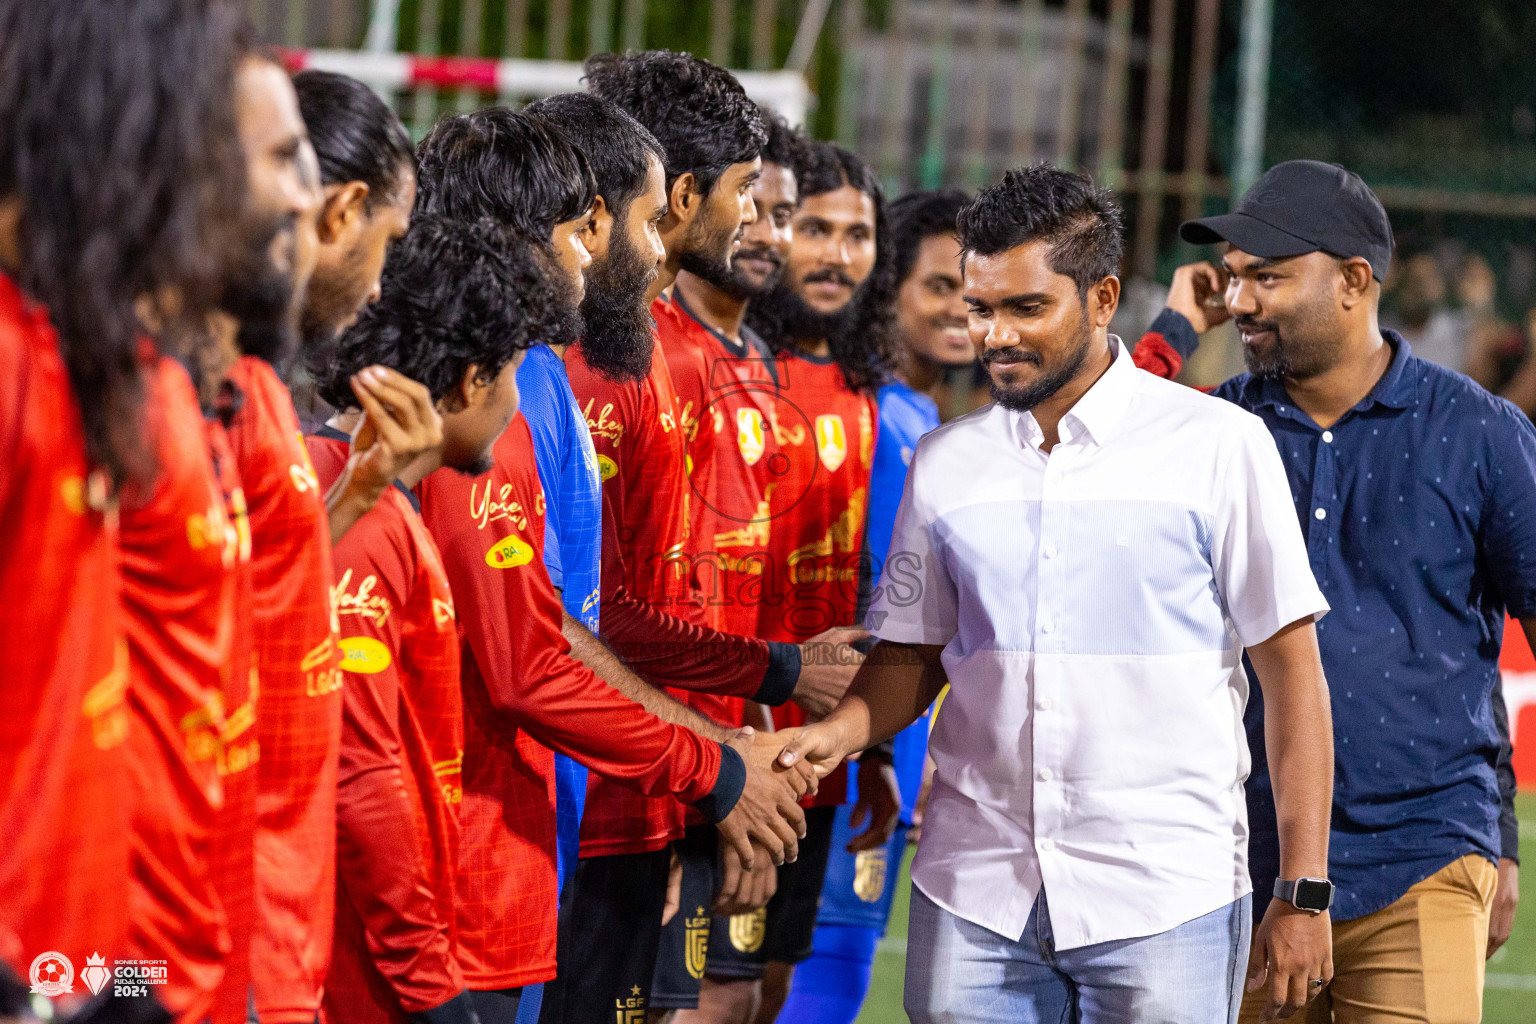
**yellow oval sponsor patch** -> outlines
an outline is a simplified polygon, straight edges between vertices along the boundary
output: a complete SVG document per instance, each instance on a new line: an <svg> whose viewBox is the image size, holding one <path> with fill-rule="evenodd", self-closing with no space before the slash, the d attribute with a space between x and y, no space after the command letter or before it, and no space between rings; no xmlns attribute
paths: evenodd
<svg viewBox="0 0 1536 1024"><path fill-rule="evenodd" d="M534 554L532 547L518 536L514 534L506 537L499 541L486 553L485 560L490 567L502 569L511 568L527 564L532 561Z"/></svg>
<svg viewBox="0 0 1536 1024"><path fill-rule="evenodd" d="M379 640L369 637L351 637L342 639L339 644L342 654L340 667L345 671L364 674L374 674L382 671L390 665L392 660L388 648Z"/></svg>
<svg viewBox="0 0 1536 1024"><path fill-rule="evenodd" d="M606 481L613 477L617 472L617 466L615 461L611 458L605 455L598 455L598 462L600 477L602 481Z"/></svg>

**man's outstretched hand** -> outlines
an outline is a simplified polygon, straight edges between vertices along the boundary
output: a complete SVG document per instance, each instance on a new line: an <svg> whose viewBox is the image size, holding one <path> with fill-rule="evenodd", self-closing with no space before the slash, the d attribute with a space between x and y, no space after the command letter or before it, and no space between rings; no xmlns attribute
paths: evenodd
<svg viewBox="0 0 1536 1024"><path fill-rule="evenodd" d="M782 771L797 769L802 770L808 765L819 779L828 776L847 755L848 751L844 750L837 730L828 725L818 723L797 728L781 730L774 735L784 741L784 747L777 759L776 766Z"/></svg>
<svg viewBox="0 0 1536 1024"><path fill-rule="evenodd" d="M843 698L865 656L850 645L869 637L868 631L855 627L837 627L825 631L800 644L802 669L791 699L814 720L825 717Z"/></svg>
<svg viewBox="0 0 1536 1024"><path fill-rule="evenodd" d="M734 808L717 826L723 844L735 850L735 871L751 869L756 864L751 841L761 844L776 865L791 861L798 857L798 840L805 835L805 816L797 801L813 788L816 780L815 772L808 766L786 769L775 768L775 758L782 746L778 733L760 733L748 727L740 730L726 742L742 756L746 766L746 781L743 791ZM725 888L733 890L740 885L740 879L732 876L733 862L727 859Z"/></svg>

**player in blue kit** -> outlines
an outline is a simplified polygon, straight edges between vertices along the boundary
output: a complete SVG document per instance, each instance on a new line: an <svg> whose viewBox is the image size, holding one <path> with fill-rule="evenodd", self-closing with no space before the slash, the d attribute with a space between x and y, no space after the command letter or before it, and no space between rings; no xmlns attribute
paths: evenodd
<svg viewBox="0 0 1536 1024"><path fill-rule="evenodd" d="M865 546L871 578L880 584L908 466L919 437L940 425L939 409L930 393L941 383L947 367L968 365L976 358L967 333L967 309L962 296L956 216L969 197L957 188L911 194L892 204L888 213L897 275L898 374L879 389L879 430L874 454ZM930 717L926 714L894 738L891 759L902 799L898 818L879 829L878 809L861 800L854 775L848 779L850 802L837 809L811 958L798 967L780 1020L811 1024L853 1024L867 995L879 939L884 934L922 780Z"/></svg>

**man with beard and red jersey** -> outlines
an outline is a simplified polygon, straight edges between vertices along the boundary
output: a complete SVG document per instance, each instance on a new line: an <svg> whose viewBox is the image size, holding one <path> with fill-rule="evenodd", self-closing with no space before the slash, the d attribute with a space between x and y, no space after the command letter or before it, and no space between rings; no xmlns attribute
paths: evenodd
<svg viewBox="0 0 1536 1024"><path fill-rule="evenodd" d="M697 691L780 702L790 697L818 708L826 694L842 690L856 655L837 665L813 654L862 633L818 637L804 647L763 644L709 628L693 575L688 536L686 446L665 354L653 339L665 302L645 307L690 259L727 260L744 221L751 222L750 189L763 136L756 109L727 72L691 56L654 51L623 58L595 57L586 66L593 97L554 97L530 108L558 123L592 161L601 195L628 214L613 221L628 229L598 239L583 310L584 336L565 356L572 389L582 405L604 478L602 629L605 640L641 675L693 703ZM665 877L668 843L683 836L684 809L668 800L642 801L594 778L582 826L581 860L562 909L560 976L546 997L542 1021L585 1020L598 1009L646 1010L660 936L658 914L615 900L616 880L644 871L646 879ZM634 154L612 148L604 100L626 109L643 128L647 145ZM682 907L696 926L713 895L708 886L683 894ZM734 899L737 851L725 850L721 898ZM587 1002L615 988L632 993L628 999ZM614 923L630 941L616 946ZM598 289L600 275L613 284Z"/></svg>
<svg viewBox="0 0 1536 1024"><path fill-rule="evenodd" d="M393 487L334 549L345 690L338 807L338 900L334 952L325 993L325 1019L339 1024L400 1021L470 1024L477 1021L458 961L454 896L464 745L459 645L452 594L437 548L420 517L412 487L441 466L462 473L480 473L490 464L492 447L518 409L516 371L527 347L567 299L537 253L523 246L510 229L485 221L473 225L425 216L391 251L378 302L313 365L323 398L343 410L306 441L323 483L339 475L349 456L350 434L362 414L352 393L352 378L376 365L391 366L426 385L442 415L444 439L401 472Z"/></svg>
<svg viewBox="0 0 1536 1024"><path fill-rule="evenodd" d="M0 6L0 220L0 434L8 454L0 478L0 518L8 544L0 557L7 640L0 648L0 1009L0 1017L29 1016L46 1000L57 1013L74 1012L87 1000L84 986L40 992L23 980L51 950L82 971L93 952L124 956L129 911L130 821L136 805L123 784L129 764L128 664L119 604L117 491L152 488L162 460L144 417L146 389L156 377L153 348L141 339L145 319L154 319L170 343L214 308L218 283L207 255L222 248L219 191L240 174L231 97L237 22L227 10L153 0L127 7L66 0ZM201 438L203 426L194 401L191 434ZM207 512L219 496L209 493L198 507Z"/></svg>
<svg viewBox="0 0 1536 1024"><path fill-rule="evenodd" d="M855 622L864 574L861 567L877 421L874 392L886 375L891 356L894 286L892 249L885 223L883 195L873 171L850 152L830 143L814 143L798 174L802 205L793 219L794 238L779 286L748 305L747 320L778 354L779 386L772 432L782 463L765 465L760 477L772 522L758 617L758 636L791 642L823 629ZM711 970L762 981L757 1021L772 1022L786 998L794 965L809 957L834 824L834 809L846 799L846 771L826 778L807 812L807 856L780 873L778 890L761 924L762 938L750 954L733 945ZM873 812L871 842L884 843L898 805L886 750L862 758L859 777ZM774 713L780 728L807 721L797 708Z"/></svg>
<svg viewBox="0 0 1536 1024"><path fill-rule="evenodd" d="M586 246L613 232L613 214L599 196L588 161L558 129L536 111L515 112L494 108L441 119L421 146L420 156L429 188L423 193L423 209L463 219L483 216L516 227L525 237L545 239L559 259L561 276L581 298L587 293L584 271L592 262ZM600 623L601 487L596 453L561 360L575 334L548 334L531 350L519 370L520 411L532 435L549 528L544 551L545 566L565 608L562 630L576 657L621 692L664 719L721 742L732 732L709 721L627 670L594 635ZM557 869L561 888L575 869L588 774L581 763L556 750ZM641 182L649 158L648 133L616 107L592 96L575 94L551 102L584 107L583 121L605 139L605 150L627 152ZM518 1011L520 1020L536 1021L542 1005L542 988L525 986ZM606 261L591 272L593 300L613 290ZM630 292L631 308L643 310L642 300ZM593 358L603 358L599 344Z"/></svg>
<svg viewBox="0 0 1536 1024"><path fill-rule="evenodd" d="M701 261L679 272L669 301L673 311L657 335L678 395L680 424L688 440L690 553L711 626L744 635L755 635L757 608L752 588L760 583L761 554L770 525L754 465L770 453L766 434L775 412L776 367L771 350L744 322L748 301L776 285L792 239L791 220L799 204L796 169L806 153L803 139L774 113L762 108L768 138L762 150L762 172L750 188L757 218L743 229L740 246L727 267ZM692 904L665 926L653 984L652 1007L658 1010L676 1010L676 1021L748 1019L755 988L752 981L709 974L710 953L733 941L729 925L737 914L753 919L777 888L777 867L766 860L754 867L755 885L741 899L711 903L718 863L712 842L690 821L679 849L682 872L681 889ZM762 712L762 704L698 694L693 703L721 723L747 724L746 709ZM772 730L772 719L760 712L750 724Z"/></svg>
<svg viewBox="0 0 1536 1024"><path fill-rule="evenodd" d="M573 756L593 770L651 795L670 794L699 805L749 864L749 836L780 856L793 852L801 820L794 799L804 791L804 778L777 778L764 772L778 745L727 732L716 744L647 712L576 660L561 633L564 612L543 564L547 511L529 424L519 417L495 447L493 471L474 480L435 472L420 485L424 518L441 550L458 609L465 652L465 799L461 814L464 838L459 870L461 961L480 1018L511 1022L519 1012L523 986L549 980L555 969L555 797L552 748ZM518 228L527 218L501 207L502 184L478 199L450 189L455 182L479 179L509 157L496 144L465 150L467 167L427 146L420 170L422 211L459 219L488 215ZM470 119L471 133L525 132L546 153L565 145L541 120ZM755 685L752 665L731 664L724 655L717 660L744 686ZM549 337L562 340L577 334L573 322L548 326ZM610 987L604 1014L632 994ZM655 893L665 895L665 863ZM545 238L524 243L552 250ZM659 174L651 204L660 204ZM649 902L652 891L640 886L641 898Z"/></svg>
<svg viewBox="0 0 1536 1024"><path fill-rule="evenodd" d="M260 755L256 768L253 917L250 957L256 1012L264 1024L309 1024L319 1008L329 957L334 881L335 785L341 702L332 606L331 523L339 535L384 493L401 465L438 438L438 422L424 388L388 370L358 378L359 398L368 414L346 471L328 493L322 493L304 448L291 398L271 363L287 357L297 340L302 298L320 254L316 211L323 198L316 160L289 76L273 60L252 53L237 78L241 134L248 170L247 234L240 264L229 280L222 306L238 321L241 356L227 372L233 398L228 434L249 508L252 538L254 720ZM394 155L397 188L411 188ZM302 210L290 196L297 189L309 196Z"/></svg>

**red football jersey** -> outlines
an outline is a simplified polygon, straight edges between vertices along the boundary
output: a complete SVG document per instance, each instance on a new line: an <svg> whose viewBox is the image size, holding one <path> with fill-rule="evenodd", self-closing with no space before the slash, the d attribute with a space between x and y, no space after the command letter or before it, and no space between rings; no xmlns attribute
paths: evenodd
<svg viewBox="0 0 1536 1024"><path fill-rule="evenodd" d="M689 803L709 795L718 778L721 748L649 714L572 658L561 631L562 605L544 567L545 506L528 425L519 415L495 445L493 471L475 478L446 468L431 475L418 488L424 520L440 550L456 605L461 639L465 730L459 866L456 889L460 962L469 988L492 990L546 981L554 975L556 914L554 747L598 772L650 793L674 793Z"/></svg>
<svg viewBox="0 0 1536 1024"><path fill-rule="evenodd" d="M0 495L0 593L5 595L0 663L0 958L25 979L34 956L56 949L83 968L86 955L122 949L127 926L128 824L131 804L122 785L129 717L125 702L127 669L119 607L116 514L107 502L105 476L89 469L78 407L45 309L25 299L11 279L0 272Z"/></svg>
<svg viewBox="0 0 1536 1024"><path fill-rule="evenodd" d="M457 995L465 986L456 955L453 888L458 854L457 808L462 800L463 725L458 636L449 586L437 549L414 506L415 497L398 487L390 489L334 548L336 606L341 628L343 720L338 788L338 899L333 954L325 992L324 1017L338 1024L404 1024L405 1014L431 1010ZM338 478L350 453L350 439L326 430L306 441L323 488Z"/></svg>
<svg viewBox="0 0 1536 1024"><path fill-rule="evenodd" d="M251 944L256 1006L262 1024L310 1024L318 1011L330 954L335 871L335 792L341 716L341 696L330 594L333 583L329 530L324 498L305 449L291 398L269 363L247 356L238 361L229 376L244 398L229 430L249 510L253 541L254 657L259 684L256 721L261 757L257 768L256 927Z"/></svg>
<svg viewBox="0 0 1536 1024"><path fill-rule="evenodd" d="M223 706L225 710L217 766L224 792L224 804L215 833L211 855L214 886L224 911L232 945L210 1014L213 1024L243 1024L247 1020L250 982L250 947L254 921L254 853L256 766L260 753L254 714L258 685L252 663L252 581L249 560L251 540L249 519L227 434L217 418L205 420L217 480L223 495L226 513L240 543L240 555L236 567L235 623L229 668L224 674Z"/></svg>
<svg viewBox="0 0 1536 1024"><path fill-rule="evenodd" d="M690 705L697 690L737 697L753 696L761 685L768 666L768 646L758 641L717 632L706 625L705 605L694 576L688 536L690 493L687 474L687 442L678 420L679 408L664 350L655 345L650 374L640 382L617 382L590 368L576 345L566 351L565 362L572 389L588 423L603 480L602 635L636 672ZM654 851L682 835L684 809L671 797L647 798L593 775L582 820L580 853L582 857ZM659 299L651 307L654 317L669 316L670 305Z"/></svg>
<svg viewBox="0 0 1536 1024"><path fill-rule="evenodd" d="M779 406L777 427L779 450L787 459L786 471L778 481L763 483L774 525L769 547L772 556L759 609L758 635L770 639L799 643L831 627L857 625L860 556L862 552L876 429L877 404L872 396L849 390L841 370L833 360L786 354L779 359ZM809 806L828 806L844 802L847 771L842 767L822 783ZM799 726L806 720L800 707L786 705L773 712L778 727Z"/></svg>
<svg viewBox="0 0 1536 1024"><path fill-rule="evenodd" d="M178 1020L200 1021L208 1014L232 945L212 875L213 843L224 801L218 765L226 719L223 699L233 662L238 563L245 553L236 524L230 520L198 398L183 367L164 356L146 372L145 434L155 446L160 470L152 486L125 494L120 519L120 545L132 715L127 782L135 802L128 950L133 958L165 961L168 981L154 995Z"/></svg>
<svg viewBox="0 0 1536 1024"><path fill-rule="evenodd" d="M771 521L755 467L775 451L770 428L775 406L776 377L773 356L750 332L739 348L698 321L675 292L671 301L656 311L660 346L666 357L678 403L678 421L687 440L687 470L690 495L687 549L710 627L742 636L757 635L757 597ZM699 692L693 695L690 704L716 721L734 727L742 725L743 699ZM771 462L776 469L784 460Z"/></svg>

